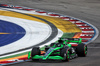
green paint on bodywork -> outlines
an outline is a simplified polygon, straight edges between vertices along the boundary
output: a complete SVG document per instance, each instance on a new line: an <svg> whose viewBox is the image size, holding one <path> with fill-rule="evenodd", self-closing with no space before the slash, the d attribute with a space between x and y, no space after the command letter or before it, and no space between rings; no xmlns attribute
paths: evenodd
<svg viewBox="0 0 100 66"><path fill-rule="evenodd" d="M44 55L36 55L31 58L34 59L40 59L44 60L49 59L56 59L54 60L58 59L60 60L65 59L63 57L59 56L51 56L51 55L56 53L60 54L60 52L58 52L52 53L57 50L58 50L64 46L59 46L61 47L57 47L55 48L51 47ZM29 60L31 56L29 55L32 53L29 52L28 56Z"/></svg>
<svg viewBox="0 0 100 66"><path fill-rule="evenodd" d="M50 56L52 52L55 52L53 51L57 48L50 48L45 54L42 59L45 60Z"/></svg>
<svg viewBox="0 0 100 66"><path fill-rule="evenodd" d="M68 60L70 58L70 54L68 50L67 57L68 55Z"/></svg>
<svg viewBox="0 0 100 66"><path fill-rule="evenodd" d="M52 59L59 60L63 60L64 58L60 56L49 56L48 59ZM36 59L43 59L44 56L35 55L33 58ZM44 58L44 60L45 60L45 59Z"/></svg>
<svg viewBox="0 0 100 66"><path fill-rule="evenodd" d="M31 50L28 54L28 59L30 59L31 55Z"/></svg>
<svg viewBox="0 0 100 66"><path fill-rule="evenodd" d="M67 46L71 47L72 45L71 44L67 44Z"/></svg>
<svg viewBox="0 0 100 66"><path fill-rule="evenodd" d="M64 41L64 44L68 43L66 44L70 43L68 42L75 43L81 44L82 42L82 38L62 38L60 39Z"/></svg>
<svg viewBox="0 0 100 66"><path fill-rule="evenodd" d="M85 54L87 54L87 47L85 47Z"/></svg>

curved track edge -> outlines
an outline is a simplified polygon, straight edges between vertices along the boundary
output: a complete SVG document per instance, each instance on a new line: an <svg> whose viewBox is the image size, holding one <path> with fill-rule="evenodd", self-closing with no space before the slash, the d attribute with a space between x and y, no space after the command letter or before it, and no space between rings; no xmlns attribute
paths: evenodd
<svg viewBox="0 0 100 66"><path fill-rule="evenodd" d="M15 6L11 5L4 4L0 4L0 7L4 8L8 8L21 10L32 11L34 11L40 14L44 14L44 13L49 16L56 17L66 20L67 20L75 24L81 29L82 29L82 35L81 33L80 38L82 38L85 40L81 41L85 44L88 44L93 41L98 37L99 33L98 29L94 26L86 21L84 21L80 19L75 18L70 16L62 15L57 13L42 11L44 10L39 10L26 7ZM27 61L28 61L27 58L20 58L22 59L17 59L17 62L15 58L15 61L8 61L0 62L1 63L3 64L1 65L7 65L3 63L7 63L10 64L15 63L22 62L26 60Z"/></svg>

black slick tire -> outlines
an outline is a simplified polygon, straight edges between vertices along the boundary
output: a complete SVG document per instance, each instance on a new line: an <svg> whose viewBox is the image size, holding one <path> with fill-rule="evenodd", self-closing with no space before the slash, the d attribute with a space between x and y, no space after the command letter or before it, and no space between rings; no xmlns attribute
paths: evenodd
<svg viewBox="0 0 100 66"><path fill-rule="evenodd" d="M87 54L87 45L83 44L79 44L76 49L77 55L80 57L85 57Z"/></svg>
<svg viewBox="0 0 100 66"><path fill-rule="evenodd" d="M69 61L70 57L69 59L70 55L69 52L69 48L63 48L62 50L61 48L60 55L65 59L61 61Z"/></svg>
<svg viewBox="0 0 100 66"><path fill-rule="evenodd" d="M32 57L34 57L36 55L40 55L40 51L39 47L33 47L31 52L31 59L34 61L38 59L33 59Z"/></svg>

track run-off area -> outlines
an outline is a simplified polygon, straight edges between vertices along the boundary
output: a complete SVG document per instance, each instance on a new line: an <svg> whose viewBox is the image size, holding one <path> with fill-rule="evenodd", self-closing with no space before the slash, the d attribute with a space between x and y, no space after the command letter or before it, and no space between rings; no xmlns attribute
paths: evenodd
<svg viewBox="0 0 100 66"><path fill-rule="evenodd" d="M34 9L26 7L14 6L12 5L0 4L0 36L0 50L3 50L1 51L0 52L0 64L3 65L15 63L21 62L28 61L27 58L27 54L31 49L34 46L40 46L41 48L45 45L48 45L53 42L57 41L59 37L69 37L78 38L82 38L82 42L85 44L89 44L91 42L96 39L99 33L96 27L89 23L85 21L72 17L64 15L58 14L59 13L48 12L41 10Z"/></svg>

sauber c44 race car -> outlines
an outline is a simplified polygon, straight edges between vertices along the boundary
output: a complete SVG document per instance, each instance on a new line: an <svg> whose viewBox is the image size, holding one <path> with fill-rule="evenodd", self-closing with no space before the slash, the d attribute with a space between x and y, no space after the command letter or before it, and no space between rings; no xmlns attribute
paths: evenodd
<svg viewBox="0 0 100 66"><path fill-rule="evenodd" d="M59 42L51 43L50 46L45 46L45 50L40 50L40 48L38 47L33 47L31 52L28 53L28 59L32 59L33 61L41 59L44 60L51 59L56 60L69 61L71 59L75 58L79 56L80 57L85 57L87 54L87 45L82 43L81 39L82 40L81 38L61 38L57 41ZM70 44L70 42L73 43L77 43L75 44Z"/></svg>

